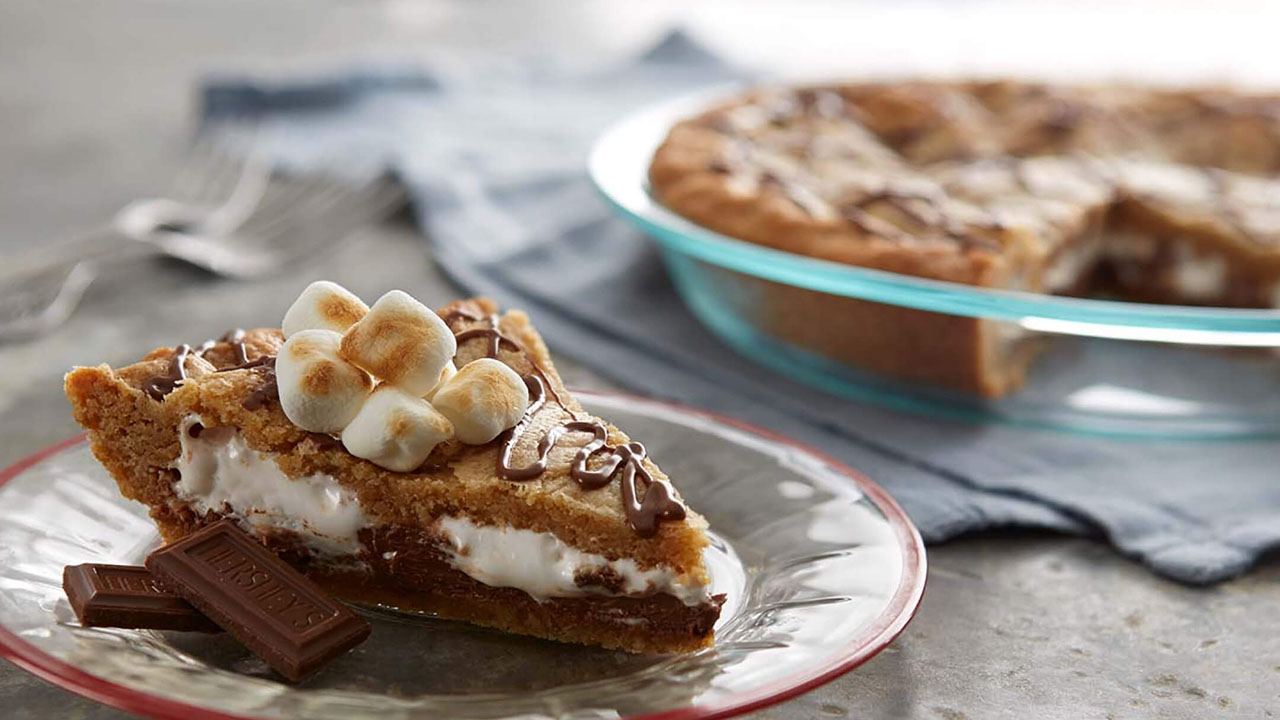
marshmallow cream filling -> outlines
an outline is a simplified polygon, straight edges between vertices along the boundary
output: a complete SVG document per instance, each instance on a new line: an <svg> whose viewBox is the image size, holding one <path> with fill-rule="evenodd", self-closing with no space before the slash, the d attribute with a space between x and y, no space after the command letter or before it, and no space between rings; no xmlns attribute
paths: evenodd
<svg viewBox="0 0 1280 720"><path fill-rule="evenodd" d="M282 472L270 454L252 450L234 428L206 427L192 438L190 430L201 418L189 415L179 426L181 452L173 466L180 475L174 486L177 496L198 512L228 513L256 531L281 529L291 531L317 556L337 560L359 554L364 549L358 533L373 524L361 508L355 495L330 476L321 474L290 478ZM454 568L489 586L518 588L540 601L548 598L614 594L596 586L579 587L577 578L605 572L621 580L619 595L671 594L690 607L709 602L709 587L689 580L667 567L642 569L631 559L609 560L605 556L573 549L551 533L480 524L463 517L444 516L437 521L437 532L446 539L445 554Z"/></svg>
<svg viewBox="0 0 1280 720"><path fill-rule="evenodd" d="M324 558L358 554L362 547L358 536L360 529L370 524L353 493L345 489L331 476L320 474L291 479L282 472L269 454L250 449L236 429L221 427L204 427L194 439L189 430L200 421L198 417L188 417L179 426L181 452L174 465L180 476L174 487L178 496L198 512L224 512L229 508L232 515L255 530L282 529L296 533L310 551Z"/></svg>
<svg viewBox="0 0 1280 720"><path fill-rule="evenodd" d="M681 578L670 568L641 569L631 558L611 561L601 555L581 551L567 545L550 533L513 528L477 524L466 518L445 516L438 521L440 529L450 541L449 556L452 565L469 576L490 586L519 588L539 601L549 598L601 594L597 589L579 587L575 581L580 574L609 571L622 579L621 594L635 595L659 592L675 596L686 605L695 606L709 601L708 587Z"/></svg>

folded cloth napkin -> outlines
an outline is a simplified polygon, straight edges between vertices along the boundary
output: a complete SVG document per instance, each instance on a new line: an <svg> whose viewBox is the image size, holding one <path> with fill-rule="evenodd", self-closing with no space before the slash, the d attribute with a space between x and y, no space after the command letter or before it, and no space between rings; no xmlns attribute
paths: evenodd
<svg viewBox="0 0 1280 720"><path fill-rule="evenodd" d="M585 177L585 158L592 141L613 121L649 102L743 77L677 31L636 59L607 69L580 73L544 67L457 81L419 69L360 71L317 80L274 82L223 78L206 81L203 94L205 119L251 116L262 120L281 163L302 164L337 153L359 166L391 165L410 189L421 226L434 243L435 258L464 289L529 311L553 348L638 391L741 418L808 443L861 470L888 489L905 507L929 542L985 529L1019 527L1101 536L1162 575L1189 583L1211 583L1239 574L1280 541L1280 481L1274 469L1280 442L1197 443L1113 441L1047 431L950 423L857 404L784 379L739 357L709 334L677 299L651 243L610 214Z"/></svg>

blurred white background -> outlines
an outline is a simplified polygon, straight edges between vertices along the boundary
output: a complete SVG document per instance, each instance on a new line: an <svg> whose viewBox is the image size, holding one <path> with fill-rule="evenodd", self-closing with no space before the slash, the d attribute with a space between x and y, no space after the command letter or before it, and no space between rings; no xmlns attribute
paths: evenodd
<svg viewBox="0 0 1280 720"><path fill-rule="evenodd" d="M1169 1L1102 0L1001 2L996 0L795 1L587 0L528 2L509 0L15 0L0 8L0 160L8 171L0 175L0 253L70 231L106 217L126 201L152 191L164 178L156 174L185 138L197 79L211 70L282 74L338 67L355 59L429 63L457 76L484 75L533 55L568 65L592 66L634 53L673 27L682 27L717 52L766 76L799 77L932 74L1029 75L1077 80L1122 78L1155 81L1223 81L1280 86L1276 31L1280 24L1280 2L1259 0ZM56 208L45 201L52 191L61 196Z"/></svg>

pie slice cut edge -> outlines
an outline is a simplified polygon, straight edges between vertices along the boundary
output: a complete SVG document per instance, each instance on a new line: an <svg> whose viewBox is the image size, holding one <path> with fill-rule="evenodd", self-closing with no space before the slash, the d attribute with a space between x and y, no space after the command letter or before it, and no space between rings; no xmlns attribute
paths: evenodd
<svg viewBox="0 0 1280 720"><path fill-rule="evenodd" d="M299 429L280 407L273 363L285 340L277 328L236 331L197 347L158 348L128 367L76 367L66 376L65 389L76 420L86 429L91 450L127 497L145 504L166 543L228 516L340 599L425 612L518 634L645 653L689 651L710 645L724 595L713 595L703 553L708 545L706 520L689 508L643 447L614 426L587 413L564 386L538 333L520 310L500 314L492 301L477 298L455 302L437 312L457 338L456 367L489 356L512 368L529 386L529 407L517 425L482 446L446 439L413 472L393 472L349 453L336 436Z"/></svg>

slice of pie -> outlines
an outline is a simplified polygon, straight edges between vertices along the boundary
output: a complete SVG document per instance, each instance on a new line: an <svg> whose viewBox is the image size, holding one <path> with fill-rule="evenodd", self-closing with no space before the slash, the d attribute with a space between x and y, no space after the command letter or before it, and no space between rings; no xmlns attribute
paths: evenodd
<svg viewBox="0 0 1280 720"><path fill-rule="evenodd" d="M334 291L300 300L283 324L290 340L278 329L239 330L203 345L156 349L129 367L78 367L66 376L65 391L94 452L127 497L145 503L166 542L229 516L331 592L348 601L422 611L525 635L639 652L687 651L710 645L723 596L712 594L702 553L708 544L705 519L688 509L641 444L584 410L563 385L538 334L519 310L502 314L485 298L454 302L422 324L410 315L379 313L386 296L367 315L363 303ZM445 349L453 358L425 394L420 375ZM422 329L432 327L452 331L443 340Z"/></svg>

